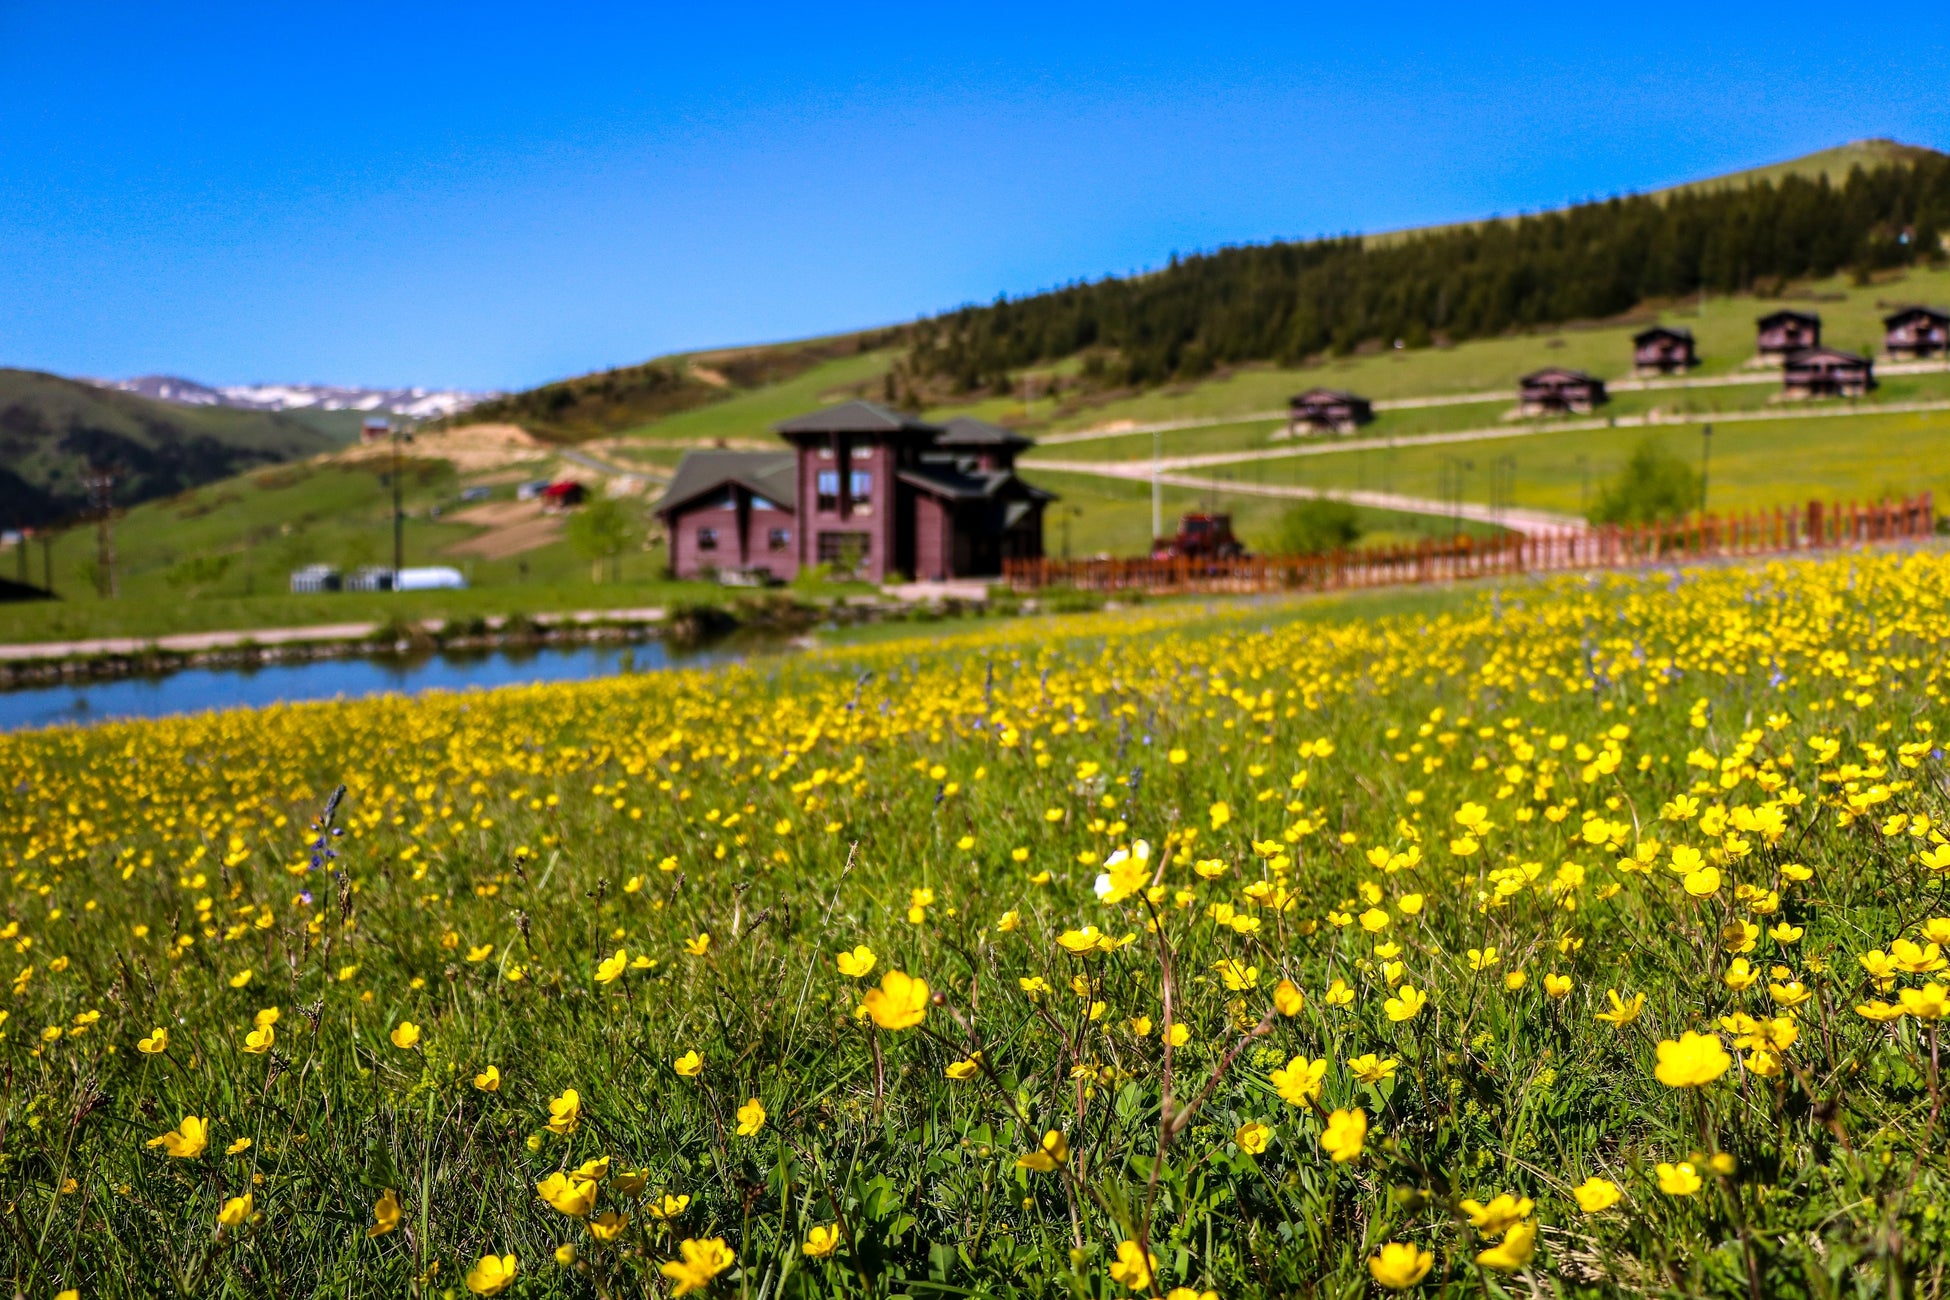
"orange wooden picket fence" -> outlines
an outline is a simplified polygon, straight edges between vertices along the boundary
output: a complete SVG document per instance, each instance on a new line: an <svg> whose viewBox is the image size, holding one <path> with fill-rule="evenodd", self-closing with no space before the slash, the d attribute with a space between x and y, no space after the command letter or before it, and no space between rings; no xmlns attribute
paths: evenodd
<svg viewBox="0 0 1950 1300"><path fill-rule="evenodd" d="M1810 503L1806 506L1644 525L1612 525L1548 532L1358 548L1316 556L1250 556L1233 559L1017 559L1004 561L1004 581L1018 592L1057 587L1091 591L1210 592L1233 593L1299 589L1324 590L1445 582L1485 576L1647 566L1690 560L1795 554L1876 543L1918 541L1934 536L1936 523L1931 493L1868 505Z"/></svg>

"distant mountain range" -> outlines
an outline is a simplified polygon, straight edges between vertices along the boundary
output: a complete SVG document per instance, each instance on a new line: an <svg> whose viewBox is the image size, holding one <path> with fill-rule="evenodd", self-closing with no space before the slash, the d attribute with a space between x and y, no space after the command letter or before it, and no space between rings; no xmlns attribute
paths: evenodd
<svg viewBox="0 0 1950 1300"><path fill-rule="evenodd" d="M418 388L382 389L315 384L270 384L211 386L177 376L150 375L121 380L91 379L84 382L179 405L279 412L296 411L348 411L399 415L414 419L430 419L452 415L499 394Z"/></svg>

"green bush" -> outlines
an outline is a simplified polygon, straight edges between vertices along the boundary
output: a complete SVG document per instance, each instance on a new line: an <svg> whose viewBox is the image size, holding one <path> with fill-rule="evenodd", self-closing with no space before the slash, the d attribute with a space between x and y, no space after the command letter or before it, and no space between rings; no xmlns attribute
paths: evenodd
<svg viewBox="0 0 1950 1300"><path fill-rule="evenodd" d="M1618 478L1604 486L1588 515L1592 523L1645 524L1683 517L1700 503L1700 476L1688 462L1669 451L1659 439L1647 438L1637 445Z"/></svg>
<svg viewBox="0 0 1950 1300"><path fill-rule="evenodd" d="M1286 555L1312 555L1343 549L1359 541L1364 531L1359 514L1355 507L1344 502L1326 499L1315 499L1296 503L1281 518L1276 546L1278 553Z"/></svg>

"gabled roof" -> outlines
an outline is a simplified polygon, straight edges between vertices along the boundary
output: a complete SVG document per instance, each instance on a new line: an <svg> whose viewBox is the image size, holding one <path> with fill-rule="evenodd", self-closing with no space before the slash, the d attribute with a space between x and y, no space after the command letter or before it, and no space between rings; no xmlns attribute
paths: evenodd
<svg viewBox="0 0 1950 1300"><path fill-rule="evenodd" d="M1913 316L1920 315L1938 323L1950 323L1950 313L1938 308L1921 305L1912 305L1901 308L1883 318L1884 327L1893 327L1900 322Z"/></svg>
<svg viewBox="0 0 1950 1300"><path fill-rule="evenodd" d="M1794 309L1780 309L1757 318L1756 325L1763 328L1778 322L1792 319L1817 324L1821 322L1818 314Z"/></svg>
<svg viewBox="0 0 1950 1300"><path fill-rule="evenodd" d="M972 474L963 473L950 464L925 463L918 467L899 471L899 480L922 491L953 500L1011 499L1054 500L1056 495L1030 485L1010 470L985 471Z"/></svg>
<svg viewBox="0 0 1950 1300"><path fill-rule="evenodd" d="M1565 382L1588 383L1602 385L1603 381L1583 370L1561 367L1547 367L1522 376L1520 383L1526 386L1556 381Z"/></svg>
<svg viewBox="0 0 1950 1300"><path fill-rule="evenodd" d="M1825 361L1836 363L1868 366L1870 359L1854 352L1828 346L1817 346L1794 350L1786 357L1786 365L1802 365Z"/></svg>
<svg viewBox="0 0 1950 1300"><path fill-rule="evenodd" d="M939 447L1001 447L1019 449L1034 446L1033 440L1018 432L967 416L954 417L941 426L943 432L936 442Z"/></svg>
<svg viewBox="0 0 1950 1300"><path fill-rule="evenodd" d="M1690 328L1659 325L1655 325L1645 329L1634 335L1633 340L1635 344L1642 344L1648 340L1659 337L1669 337L1692 342L1694 337Z"/></svg>
<svg viewBox="0 0 1950 1300"><path fill-rule="evenodd" d="M858 433L879 435L900 434L937 435L940 429L911 415L871 401L855 399L784 421L774 426L777 432L786 437L809 434Z"/></svg>
<svg viewBox="0 0 1950 1300"><path fill-rule="evenodd" d="M1323 387L1315 387L1295 395L1289 399L1290 405L1298 405L1304 402L1322 402L1360 403L1368 400L1349 391Z"/></svg>
<svg viewBox="0 0 1950 1300"><path fill-rule="evenodd" d="M685 453L668 488L653 509L662 515L699 497L736 483L788 510L796 510L797 482L797 455L790 451L766 452L716 450L692 450Z"/></svg>

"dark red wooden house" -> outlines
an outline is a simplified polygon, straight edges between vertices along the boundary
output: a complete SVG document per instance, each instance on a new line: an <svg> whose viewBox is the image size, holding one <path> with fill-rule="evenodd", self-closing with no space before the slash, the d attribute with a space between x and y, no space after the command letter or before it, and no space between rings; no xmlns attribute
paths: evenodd
<svg viewBox="0 0 1950 1300"><path fill-rule="evenodd" d="M1950 313L1926 306L1911 306L1884 317L1886 351L1891 358L1901 360L1926 358L1950 353Z"/></svg>
<svg viewBox="0 0 1950 1300"><path fill-rule="evenodd" d="M1756 354L1761 360L1772 362L1783 362L1795 351L1820 346L1821 322L1817 314L1790 309L1782 309L1763 316L1757 319Z"/></svg>
<svg viewBox="0 0 1950 1300"><path fill-rule="evenodd" d="M1862 396L1875 387L1872 363L1869 359L1855 353L1828 347L1809 347L1790 355L1783 365L1783 390L1789 397Z"/></svg>
<svg viewBox="0 0 1950 1300"><path fill-rule="evenodd" d="M1661 326L1646 328L1634 336L1634 373L1641 376L1680 373L1698 364L1694 336L1688 328Z"/></svg>
<svg viewBox="0 0 1950 1300"><path fill-rule="evenodd" d="M1327 433L1348 434L1374 419L1371 402L1366 398L1347 391L1317 386L1290 398L1287 433L1296 436L1308 433Z"/></svg>
<svg viewBox="0 0 1950 1300"><path fill-rule="evenodd" d="M1565 413L1588 413L1609 399L1604 381L1584 371L1562 367L1549 367L1524 376L1520 379L1519 410L1525 416Z"/></svg>
<svg viewBox="0 0 1950 1300"><path fill-rule="evenodd" d="M775 428L792 447L786 452L689 451L656 508L670 537L670 565L676 577L691 578L713 570L764 570L781 579L813 565L837 566L866 581L880 582L903 576L932 580L1000 574L1004 558L1040 558L1044 507L1054 496L1021 480L1013 460L1031 441L1015 432L965 417L938 426L874 402L852 401L783 422Z"/></svg>

